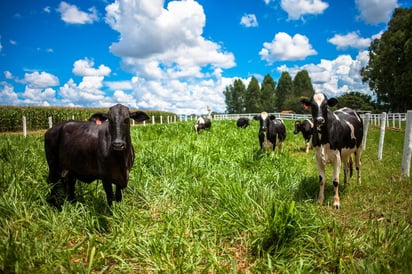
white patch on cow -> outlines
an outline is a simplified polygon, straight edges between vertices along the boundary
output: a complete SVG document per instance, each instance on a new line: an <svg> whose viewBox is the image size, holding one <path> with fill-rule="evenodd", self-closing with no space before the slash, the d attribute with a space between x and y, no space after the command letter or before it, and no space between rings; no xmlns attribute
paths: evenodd
<svg viewBox="0 0 412 274"><path fill-rule="evenodd" d="M310 120L306 120L310 123L310 127L313 128L314 127L314 123Z"/></svg>
<svg viewBox="0 0 412 274"><path fill-rule="evenodd" d="M334 112L333 111L333 115L336 120L340 121L339 115L338 117L337 114Z"/></svg>
<svg viewBox="0 0 412 274"><path fill-rule="evenodd" d="M61 175L61 177L64 177L62 178L66 177L69 172L68 170L62 170Z"/></svg>
<svg viewBox="0 0 412 274"><path fill-rule="evenodd" d="M356 138L355 135L355 131L354 127L350 122L346 121L345 121L346 123L349 127L351 131L351 139L355 139Z"/></svg>
<svg viewBox="0 0 412 274"><path fill-rule="evenodd" d="M313 97L314 102L320 107L323 101L325 101L325 97L323 93L315 93Z"/></svg>
<svg viewBox="0 0 412 274"><path fill-rule="evenodd" d="M261 114L261 118L264 120L266 120L268 116L268 113L266 112L262 112Z"/></svg>
<svg viewBox="0 0 412 274"><path fill-rule="evenodd" d="M199 117L197 121L197 124L204 124L205 122L204 118L200 117Z"/></svg>

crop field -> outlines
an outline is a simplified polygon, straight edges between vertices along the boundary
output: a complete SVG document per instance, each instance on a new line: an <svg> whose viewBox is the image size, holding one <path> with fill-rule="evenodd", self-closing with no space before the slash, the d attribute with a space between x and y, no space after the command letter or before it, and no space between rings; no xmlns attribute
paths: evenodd
<svg viewBox="0 0 412 274"><path fill-rule="evenodd" d="M369 127L366 151L362 157L362 182L359 186L353 176L347 185L340 184L341 210L332 210L333 192L330 165L327 169L328 184L325 190L325 204L317 204L318 178L313 152L305 153L302 135L293 135L293 121L285 121L288 130L283 152L265 153L260 151L257 137L258 123L253 121L248 129L237 129L234 121L213 121L211 130L196 134L193 130L193 122L185 122L131 127L131 133L136 155L128 186L123 192L123 201L108 208L101 181L86 184L79 181L76 185L76 203L65 203L60 211L46 203L49 187L46 182L48 170L44 153L43 132L29 135L25 138L15 134L0 134L0 273L151 273L156 272L189 273L409 273L412 268L412 209L411 205L412 179L400 177L404 132L386 130L384 154L381 162L377 159L379 128Z"/></svg>

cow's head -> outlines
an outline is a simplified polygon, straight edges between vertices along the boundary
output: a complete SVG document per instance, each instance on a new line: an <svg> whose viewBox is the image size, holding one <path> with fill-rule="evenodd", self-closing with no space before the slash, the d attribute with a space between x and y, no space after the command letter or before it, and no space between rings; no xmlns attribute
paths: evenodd
<svg viewBox="0 0 412 274"><path fill-rule="evenodd" d="M293 131L294 134L298 134L301 130L301 122L299 120L295 121L294 133Z"/></svg>
<svg viewBox="0 0 412 274"><path fill-rule="evenodd" d="M199 117L196 122L194 126L194 130L197 132L199 132L200 129L204 128L205 121L204 118L200 117Z"/></svg>
<svg viewBox="0 0 412 274"><path fill-rule="evenodd" d="M267 133L269 125L270 120L275 120L276 117L272 114L270 116L267 112L263 112L258 115L254 116L253 120L257 120L260 122L260 126L259 131L262 132Z"/></svg>
<svg viewBox="0 0 412 274"><path fill-rule="evenodd" d="M324 124L327 118L327 115L328 107L332 107L336 105L339 101L335 98L333 98L327 99L327 98L323 93L317 92L312 96L310 100L306 99L302 99L301 102L306 108L309 107L311 108L312 116L314 123L316 127L320 126Z"/></svg>
<svg viewBox="0 0 412 274"><path fill-rule="evenodd" d="M98 113L91 116L96 117L103 122L104 121L108 122L108 132L111 137L111 146L113 150L119 151L126 150L127 146L130 141L130 120L131 118L138 122L141 122L150 118L145 113L141 111L130 112L128 107L118 104L109 108L109 113L105 114Z"/></svg>

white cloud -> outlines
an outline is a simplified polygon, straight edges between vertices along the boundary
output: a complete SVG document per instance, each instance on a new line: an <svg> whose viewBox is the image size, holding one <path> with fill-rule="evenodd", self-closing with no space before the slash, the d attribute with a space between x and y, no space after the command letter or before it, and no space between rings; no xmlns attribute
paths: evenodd
<svg viewBox="0 0 412 274"><path fill-rule="evenodd" d="M4 75L6 79L13 79L14 78L13 74L9 71L4 71Z"/></svg>
<svg viewBox="0 0 412 274"><path fill-rule="evenodd" d="M221 76L222 69L234 67L235 63L233 54L223 50L221 45L205 38L202 36L206 18L203 8L197 1L170 1L165 9L163 0L118 0L106 7L106 21L112 28L120 33L120 40L109 46L112 53L122 58L123 66L135 75L132 81L132 93L139 107L144 108L177 111L181 113L198 113L204 109L209 102L216 102L216 109L224 111L224 100L222 92L225 87L220 85L224 81ZM208 86L204 86L207 82Z"/></svg>
<svg viewBox="0 0 412 274"><path fill-rule="evenodd" d="M81 76L106 76L110 74L111 70L110 68L102 64L98 67L98 69L93 68L94 64L94 61L86 58L75 61L72 72L76 75Z"/></svg>
<svg viewBox="0 0 412 274"><path fill-rule="evenodd" d="M0 82L0 90L1 104L6 105L19 105L19 101L17 93L14 91L14 87L11 85L5 82Z"/></svg>
<svg viewBox="0 0 412 274"><path fill-rule="evenodd" d="M35 88L40 88L40 89L59 85L59 79L55 76L52 74L45 72L40 72L36 71L32 73L25 73L24 78L24 82L28 84L30 87Z"/></svg>
<svg viewBox="0 0 412 274"><path fill-rule="evenodd" d="M98 18L96 8L93 7L89 8L88 12L86 12L79 10L77 6L73 5L71 5L63 1L62 1L59 6L57 10L57 11L61 13L61 19L65 22L71 24L87 24L93 23L93 22L98 20Z"/></svg>
<svg viewBox="0 0 412 274"><path fill-rule="evenodd" d="M372 24L384 23L388 22L394 10L398 5L397 0L384 0L386 1L378 0L355 0L355 3L360 13L360 18L367 23Z"/></svg>
<svg viewBox="0 0 412 274"><path fill-rule="evenodd" d="M341 55L333 60L328 60L322 59L320 63L316 64L307 64L299 67L297 66L290 68L284 65L277 67L278 72L288 71L292 78L296 75L297 72L304 69L307 70L312 81L315 90L324 92L329 96L339 96L346 92L353 91L358 91L367 94L371 94L367 83L363 84L360 74L360 69L368 64L369 56L368 51L361 51L354 60L350 55Z"/></svg>
<svg viewBox="0 0 412 274"><path fill-rule="evenodd" d="M317 54L318 53L314 50L309 42L309 40L306 36L299 34L295 34L292 38L289 34L282 32L278 32L275 36L272 42L264 42L263 45L264 46L259 53L261 59L266 61L271 64L277 61L294 60L304 60L308 56Z"/></svg>
<svg viewBox="0 0 412 274"><path fill-rule="evenodd" d="M327 40L333 45L337 46L337 49L345 49L350 47L359 49L363 49L369 47L371 42L371 38L361 38L357 32L350 32L350 33L343 35L336 34L335 36Z"/></svg>
<svg viewBox="0 0 412 274"><path fill-rule="evenodd" d="M241 19L240 24L246 27L256 27L258 26L258 22L256 18L255 14L245 14Z"/></svg>
<svg viewBox="0 0 412 274"><path fill-rule="evenodd" d="M287 12L288 14L288 19L292 20L296 20L301 19L304 15L309 14L321 14L325 11L324 10L328 8L329 4L320 0L281 0L281 8Z"/></svg>

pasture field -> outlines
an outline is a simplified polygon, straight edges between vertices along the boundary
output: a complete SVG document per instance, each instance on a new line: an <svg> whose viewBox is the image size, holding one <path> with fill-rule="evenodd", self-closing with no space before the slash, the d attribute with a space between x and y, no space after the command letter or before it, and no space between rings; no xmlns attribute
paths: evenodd
<svg viewBox="0 0 412 274"><path fill-rule="evenodd" d="M293 135L293 121L285 121L288 131L283 152L260 153L257 136L258 123L253 121L248 129L237 129L234 121L213 121L211 130L195 134L193 130L193 122L132 127L132 138L136 155L128 187L124 190L123 201L109 209L101 182L86 184L80 182L76 184L77 203L65 203L60 212L45 201L49 190L46 180L48 170L43 147L43 134L29 135L25 138L15 135L0 135L0 273L145 273L160 272L183 273L409 273L412 268L412 211L411 207L412 179L400 177L404 131L386 131L383 160L377 161L379 129L370 127L368 135L367 146L362 158L362 184L357 185L354 176L346 186L341 185L341 210L332 209L333 192L331 180L332 169L329 165L324 205L317 205L318 177L313 152L305 154L302 135Z"/></svg>

